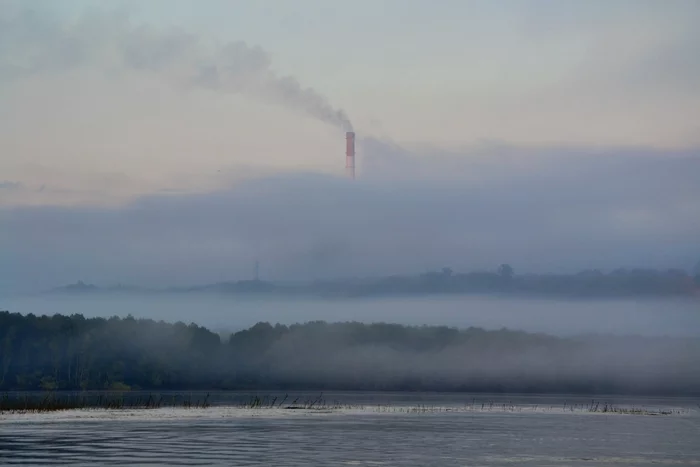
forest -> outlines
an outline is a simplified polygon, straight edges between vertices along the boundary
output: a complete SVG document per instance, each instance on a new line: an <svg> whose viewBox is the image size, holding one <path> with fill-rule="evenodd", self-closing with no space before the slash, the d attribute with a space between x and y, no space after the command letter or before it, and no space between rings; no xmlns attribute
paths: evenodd
<svg viewBox="0 0 700 467"><path fill-rule="evenodd" d="M0 391L21 390L163 390L210 389L269 390L313 389L419 391L517 392L605 394L700 394L700 338L682 338L602 336L560 337L509 330L459 329L435 326L416 327L382 323L369 324L312 322L290 325L260 323L224 338L196 324L168 323L131 317L87 318L80 315L35 316L2 311L0 317Z"/></svg>

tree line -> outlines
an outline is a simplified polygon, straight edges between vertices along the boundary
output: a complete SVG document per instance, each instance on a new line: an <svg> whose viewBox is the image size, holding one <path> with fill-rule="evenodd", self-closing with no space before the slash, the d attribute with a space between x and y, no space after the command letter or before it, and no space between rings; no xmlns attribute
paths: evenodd
<svg viewBox="0 0 700 467"><path fill-rule="evenodd" d="M574 274L524 274L516 275L513 267L508 264L501 264L495 272L485 271L481 272L455 273L450 267L413 277L405 276L388 277L372 282L353 285L343 290L349 295L416 294L441 293L488 293L524 296L557 296L575 298L595 298L641 296L700 296L700 273L694 276L681 269L671 269L664 271L649 269L617 269L607 273L597 270L587 270Z"/></svg>
<svg viewBox="0 0 700 467"><path fill-rule="evenodd" d="M650 269L617 269L607 273L597 270L587 270L574 274L517 274L510 264L502 264L494 271L458 273L448 266L441 270L413 276L391 276L373 279L338 280L334 281L322 280L300 285L283 285L256 279L163 290L159 291L180 293L195 292L209 292L229 294L258 294L263 295L353 297L396 295L466 294L474 293L525 296L548 296L572 298L599 298L673 296L700 297L700 266L691 274L681 269L671 269L663 271ZM56 291L72 293L123 292L159 292L149 289L122 286L103 288L80 282L62 287Z"/></svg>
<svg viewBox="0 0 700 467"><path fill-rule="evenodd" d="M288 326L259 323L222 340L219 335L195 324L175 323L133 318L86 318L80 315L37 316L0 311L0 390L106 390L230 389L265 390L320 389L367 390L448 390L452 391L700 394L700 339L620 337L565 338L507 330L488 331L480 328L457 329L441 326L409 326L381 323L374 324L313 322Z"/></svg>

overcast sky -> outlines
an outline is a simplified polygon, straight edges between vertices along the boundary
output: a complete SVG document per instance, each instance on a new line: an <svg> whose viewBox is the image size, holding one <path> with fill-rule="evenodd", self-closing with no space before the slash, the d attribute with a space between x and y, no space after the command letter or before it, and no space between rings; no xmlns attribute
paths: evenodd
<svg viewBox="0 0 700 467"><path fill-rule="evenodd" d="M508 260L526 271L615 266L691 267L700 257L700 7L699 1L576 1L356 0L352 2L267 0L33 1L0 0L0 261L0 282L40 286L80 278L98 281L201 281L247 274L254 257L264 257L276 277L385 273L452 265L477 269ZM352 124L358 135L358 184L343 181L344 131Z"/></svg>

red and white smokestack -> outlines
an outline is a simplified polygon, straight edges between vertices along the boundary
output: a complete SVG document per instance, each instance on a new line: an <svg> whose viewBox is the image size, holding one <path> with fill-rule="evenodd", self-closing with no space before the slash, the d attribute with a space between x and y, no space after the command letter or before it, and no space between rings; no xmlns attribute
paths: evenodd
<svg viewBox="0 0 700 467"><path fill-rule="evenodd" d="M346 173L349 178L353 180L355 179L355 132L346 132Z"/></svg>

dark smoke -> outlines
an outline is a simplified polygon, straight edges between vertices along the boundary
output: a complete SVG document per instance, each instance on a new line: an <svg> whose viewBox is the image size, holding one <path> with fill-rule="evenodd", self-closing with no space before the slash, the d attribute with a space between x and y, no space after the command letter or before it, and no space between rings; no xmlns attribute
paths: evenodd
<svg viewBox="0 0 700 467"><path fill-rule="evenodd" d="M312 88L305 88L292 76L279 75L272 69L270 55L262 48L237 41L215 47L206 45L196 36L175 28L161 29L149 26L135 26L122 16L95 14L83 16L81 20L71 23L64 23L26 7L0 12L0 79L20 78L35 74L65 71L85 66L100 66L106 70L123 68L156 74L178 86L204 88L220 92L241 93L294 110L347 131L352 131L352 124L344 111L333 107L325 97Z"/></svg>

